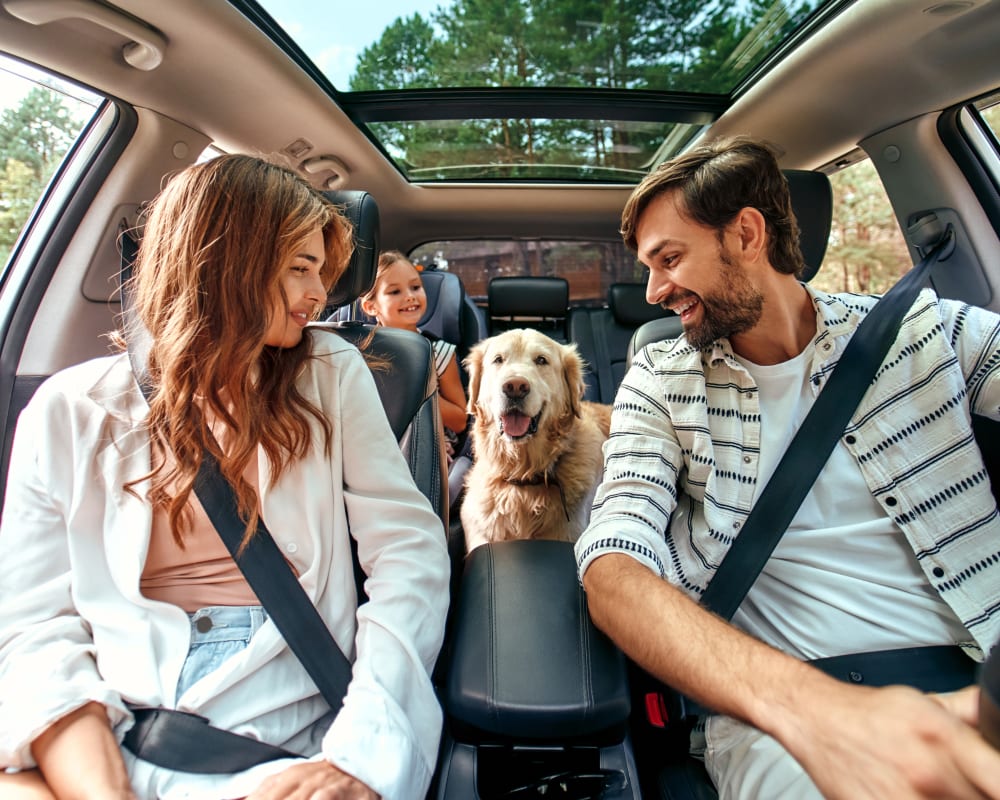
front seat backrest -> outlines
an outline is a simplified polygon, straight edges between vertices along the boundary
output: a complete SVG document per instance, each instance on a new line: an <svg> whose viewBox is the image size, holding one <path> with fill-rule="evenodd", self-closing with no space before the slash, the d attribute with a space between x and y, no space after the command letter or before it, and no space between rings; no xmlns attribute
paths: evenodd
<svg viewBox="0 0 1000 800"><path fill-rule="evenodd" d="M328 294L327 310L350 304L369 291L374 284L377 261L380 250L380 221L378 207L374 200L367 192L342 190L325 192L325 196L336 204L352 225L354 250L346 270Z"/></svg>
<svg viewBox="0 0 1000 800"><path fill-rule="evenodd" d="M789 170L782 170L789 187L792 209L799 225L800 233L800 246L805 264L805 268L800 278L804 283L810 281L820 268L828 245L832 225L833 205L832 187L828 176L823 173L807 170Z"/></svg>
<svg viewBox="0 0 1000 800"><path fill-rule="evenodd" d="M386 364L386 368L374 368L373 375L390 425L396 435L415 481L447 528L448 520L448 500L445 467L442 450L436 376L430 342L426 338L412 332L355 322L319 323L310 327L331 331L355 344L367 356ZM337 191L323 193L341 208L354 227L354 251L347 269L330 292L328 306L340 306L352 303L373 286L379 250L379 222L377 204L366 191Z"/></svg>

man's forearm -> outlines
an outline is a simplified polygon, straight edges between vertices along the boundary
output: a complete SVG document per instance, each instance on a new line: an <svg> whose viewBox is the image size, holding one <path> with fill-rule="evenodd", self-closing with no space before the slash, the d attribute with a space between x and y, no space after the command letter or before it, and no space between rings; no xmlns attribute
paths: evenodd
<svg viewBox="0 0 1000 800"><path fill-rule="evenodd" d="M847 685L746 635L706 611L629 556L615 554L596 558L583 577L593 621L642 667L704 705L747 722L776 738L803 767L825 797L835 800L879 800L886 797L1000 798L1000 755L981 738L969 722L942 703L907 687L870 688Z"/></svg>
<svg viewBox="0 0 1000 800"><path fill-rule="evenodd" d="M705 706L743 720L777 736L782 708L792 711L832 679L732 627L727 622L699 607L696 603L628 555L610 554L596 559L583 575L590 613L596 625L644 669Z"/></svg>
<svg viewBox="0 0 1000 800"><path fill-rule="evenodd" d="M111 729L105 707L92 701L58 720L32 742L32 753L49 788L59 800L74 800L81 797L90 800L130 800L134 797L117 741Z"/></svg>

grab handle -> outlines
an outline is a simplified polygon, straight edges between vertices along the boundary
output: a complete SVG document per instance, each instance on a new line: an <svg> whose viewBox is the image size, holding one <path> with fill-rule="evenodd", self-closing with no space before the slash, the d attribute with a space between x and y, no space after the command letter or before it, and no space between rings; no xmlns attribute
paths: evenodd
<svg viewBox="0 0 1000 800"><path fill-rule="evenodd" d="M152 71L162 62L167 43L166 37L139 20L112 6L92 0L2 0L3 7L15 17L34 25L42 25L56 21L70 19L83 19L120 35L130 40L121 50L125 61L134 68L145 71Z"/></svg>

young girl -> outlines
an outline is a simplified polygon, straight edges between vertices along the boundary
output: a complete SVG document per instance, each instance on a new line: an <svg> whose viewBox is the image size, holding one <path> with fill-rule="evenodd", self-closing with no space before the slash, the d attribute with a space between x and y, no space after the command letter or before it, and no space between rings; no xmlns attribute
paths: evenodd
<svg viewBox="0 0 1000 800"><path fill-rule="evenodd" d="M135 269L135 310L153 339L146 363L154 386L147 405L125 354L93 360L52 376L38 391L18 421L0 538L0 798L16 798L348 798L424 798L434 766L442 717L428 676L441 644L447 603L449 565L442 524L415 486L385 417L370 371L357 350L334 335L306 327L345 268L350 252L350 228L332 204L291 172L255 158L231 154L187 169L172 180L151 207ZM260 515L340 647L355 663L344 705L334 719L307 672L286 645L221 541L192 489L204 451L216 452L222 474L233 487L250 537ZM133 720L130 706L177 709L206 717L212 724L307 757L266 762L231 776L175 772L138 759L118 744ZM349 537L367 574L368 603L358 609Z"/></svg>
<svg viewBox="0 0 1000 800"><path fill-rule="evenodd" d="M362 309L381 325L419 332L417 324L426 310L427 304L426 296L420 276L413 264L399 251L384 251L379 258L375 282L371 290L362 297ZM439 405L450 457L454 455L454 445L459 434L465 431L467 424L467 401L456 361L455 345L439 339L432 339L439 384Z"/></svg>

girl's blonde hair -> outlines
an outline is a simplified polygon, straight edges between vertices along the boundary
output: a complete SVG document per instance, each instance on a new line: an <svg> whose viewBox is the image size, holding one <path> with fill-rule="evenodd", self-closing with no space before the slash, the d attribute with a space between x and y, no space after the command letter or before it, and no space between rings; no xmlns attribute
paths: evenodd
<svg viewBox="0 0 1000 800"><path fill-rule="evenodd" d="M322 428L326 453L332 447L332 428L321 412L300 394L295 381L311 352L308 329L297 346L285 349L264 345L275 296L289 306L280 281L284 270L317 229L322 229L326 260L320 276L328 291L345 270L352 248L350 225L333 204L289 170L254 157L230 154L188 168L174 177L151 204L130 287L137 318L152 335L147 367L153 384L148 425L155 452L172 456L169 462L160 457L151 475L150 501L167 508L172 534L180 546L190 521L187 511L193 484L206 448L218 459L221 472L235 490L241 517L247 522L244 546L251 536L258 520L258 496L243 474L261 445L275 481L293 461L303 458L313 445L310 418ZM225 449L221 448L210 431L207 414L225 427Z"/></svg>

